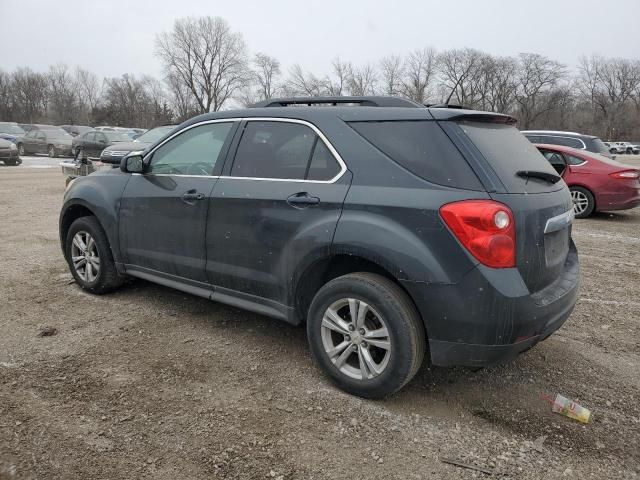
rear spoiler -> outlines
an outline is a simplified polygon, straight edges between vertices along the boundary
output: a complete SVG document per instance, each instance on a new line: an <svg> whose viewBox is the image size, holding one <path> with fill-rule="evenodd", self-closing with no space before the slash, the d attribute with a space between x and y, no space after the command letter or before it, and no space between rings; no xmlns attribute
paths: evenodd
<svg viewBox="0 0 640 480"><path fill-rule="evenodd" d="M430 112L436 120L464 120L500 124L514 125L517 121L517 119L511 116L492 112L483 112L471 110L444 108L437 108L431 107L429 110Z"/></svg>

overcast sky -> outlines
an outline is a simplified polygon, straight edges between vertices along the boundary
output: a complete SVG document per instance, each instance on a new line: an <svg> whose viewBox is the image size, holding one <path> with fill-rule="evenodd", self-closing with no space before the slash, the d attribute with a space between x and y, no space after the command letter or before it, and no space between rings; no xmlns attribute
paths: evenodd
<svg viewBox="0 0 640 480"><path fill-rule="evenodd" d="M154 53L155 34L170 29L175 19L184 16L221 16L228 20L234 30L242 33L250 51L267 53L280 59L285 70L296 62L317 74L327 73L332 59L336 57L356 63L365 63L389 54L405 54L413 49L432 46L439 50L461 47L472 47L497 55L513 55L523 52L541 53L572 66L576 65L579 55L594 53L631 58L640 58L640 0L539 0L535 1L493 0L450 0L446 1L408 0L367 1L361 0L121 0L0 0L0 14L4 47L0 56L0 69L11 70L18 66L27 66L35 70L45 70L49 65L60 62L83 66L102 76L118 76L124 73L162 75L162 69Z"/></svg>

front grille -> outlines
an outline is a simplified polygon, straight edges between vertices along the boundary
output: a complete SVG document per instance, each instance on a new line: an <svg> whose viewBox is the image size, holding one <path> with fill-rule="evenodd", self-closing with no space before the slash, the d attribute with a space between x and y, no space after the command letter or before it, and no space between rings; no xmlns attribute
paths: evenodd
<svg viewBox="0 0 640 480"><path fill-rule="evenodd" d="M128 153L130 152L126 151L118 151L115 150L111 151L104 151L102 154L103 157L111 156L112 157L120 157L124 156Z"/></svg>

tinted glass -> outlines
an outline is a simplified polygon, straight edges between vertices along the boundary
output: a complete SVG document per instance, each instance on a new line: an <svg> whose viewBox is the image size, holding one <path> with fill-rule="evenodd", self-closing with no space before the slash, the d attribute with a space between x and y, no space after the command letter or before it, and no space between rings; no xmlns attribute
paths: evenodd
<svg viewBox="0 0 640 480"><path fill-rule="evenodd" d="M127 142L131 141L131 140L130 136L125 133L121 132L111 132L107 131L103 133L105 137L106 137L107 141L114 142Z"/></svg>
<svg viewBox="0 0 640 480"><path fill-rule="evenodd" d="M0 133L6 133L19 135L23 135L26 133L23 129L16 125L6 124L0 124Z"/></svg>
<svg viewBox="0 0 640 480"><path fill-rule="evenodd" d="M171 126L164 126L162 127L158 127L151 130L143 134L136 139L137 142L151 143L155 142L171 131L175 127Z"/></svg>
<svg viewBox="0 0 640 480"><path fill-rule="evenodd" d="M437 123L433 121L381 121L377 122L353 122L349 124L369 142L393 160L414 174L432 183L466 189L478 190L482 188L477 178L465 160Z"/></svg>
<svg viewBox="0 0 640 480"><path fill-rule="evenodd" d="M48 129L44 130L49 138L58 139L66 139L71 140L72 136L67 132L64 130L60 128L61 129Z"/></svg>
<svg viewBox="0 0 640 480"><path fill-rule="evenodd" d="M511 193L518 193L556 190L563 187L560 183L554 185L540 181L530 181L517 175L518 171L533 170L555 174L556 172L532 143L513 126L483 122L462 121L457 124L475 145L483 156L487 160L506 188Z"/></svg>
<svg viewBox="0 0 640 480"><path fill-rule="evenodd" d="M563 173L566 167L565 162L561 154L555 152L545 151L544 150L543 154L552 166L559 174Z"/></svg>
<svg viewBox="0 0 640 480"><path fill-rule="evenodd" d="M193 175L211 175L223 149L224 144L232 126L231 122L207 124L192 128L175 137L156 150L153 155L150 167L150 173Z"/></svg>
<svg viewBox="0 0 640 480"><path fill-rule="evenodd" d="M242 177L292 179L304 179L316 136L315 132L305 125L283 122L259 121L249 121L246 126L239 144L231 172L231 176Z"/></svg>
<svg viewBox="0 0 640 480"><path fill-rule="evenodd" d="M95 132L90 132L86 134L85 134L83 138L84 141L87 142L93 142L95 139Z"/></svg>
<svg viewBox="0 0 640 480"><path fill-rule="evenodd" d="M316 180L325 181L333 179L340 171L340 166L335 158L322 140L318 139L311 160L306 178L310 180Z"/></svg>
<svg viewBox="0 0 640 480"><path fill-rule="evenodd" d="M608 155L609 153L609 149L600 138L595 138L590 141L589 150L598 153L603 153Z"/></svg>
<svg viewBox="0 0 640 480"><path fill-rule="evenodd" d="M541 143L545 143L557 145L561 145L580 149L584 149L584 145L580 140L572 138L567 137L553 136L541 136Z"/></svg>

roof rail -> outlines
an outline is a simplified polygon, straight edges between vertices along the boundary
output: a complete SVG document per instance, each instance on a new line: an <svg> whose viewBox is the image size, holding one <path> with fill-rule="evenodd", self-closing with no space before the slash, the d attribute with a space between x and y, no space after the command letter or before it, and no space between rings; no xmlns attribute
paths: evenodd
<svg viewBox="0 0 640 480"><path fill-rule="evenodd" d="M465 109L467 108L461 105L442 103L440 104L424 104L425 107L432 108L442 108L461 109Z"/></svg>
<svg viewBox="0 0 640 480"><path fill-rule="evenodd" d="M250 108L273 107L283 107L297 105L304 105L308 106L321 105L328 105L337 106L343 104L357 104L361 106L384 107L395 107L424 108L422 105L411 100L403 98L387 96L311 96L309 97L298 97L280 98L265 100L257 103L250 106Z"/></svg>

